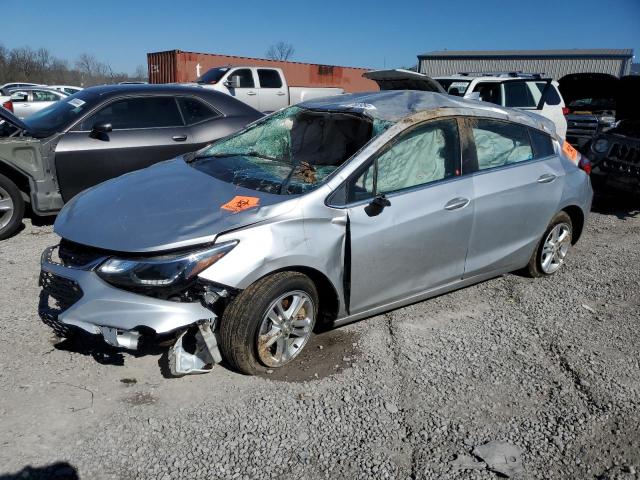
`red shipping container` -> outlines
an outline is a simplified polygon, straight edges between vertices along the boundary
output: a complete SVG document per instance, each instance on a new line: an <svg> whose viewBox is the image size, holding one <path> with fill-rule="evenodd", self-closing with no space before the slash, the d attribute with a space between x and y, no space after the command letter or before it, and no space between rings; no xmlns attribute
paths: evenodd
<svg viewBox="0 0 640 480"><path fill-rule="evenodd" d="M216 67L241 65L246 66L262 66L279 68L283 70L289 86L310 87L337 87L342 88L347 92L375 91L379 89L375 82L362 78L362 74L370 70L365 68L348 67L273 60L245 57L189 52L185 52L178 50L147 53L149 79L149 83L182 83L195 81L199 74L203 74L211 68Z"/></svg>

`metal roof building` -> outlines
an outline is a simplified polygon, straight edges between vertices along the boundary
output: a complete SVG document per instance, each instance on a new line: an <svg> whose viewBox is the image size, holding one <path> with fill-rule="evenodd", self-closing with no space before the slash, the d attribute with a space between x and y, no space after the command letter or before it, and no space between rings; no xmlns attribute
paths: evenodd
<svg viewBox="0 0 640 480"><path fill-rule="evenodd" d="M518 71L534 73L543 73L556 80L568 74L588 72L599 73L605 73L617 76L629 75L633 54L633 49L572 49L568 50L523 50L501 51L436 51L418 55L419 64L418 71L432 77L463 72L513 72Z"/></svg>

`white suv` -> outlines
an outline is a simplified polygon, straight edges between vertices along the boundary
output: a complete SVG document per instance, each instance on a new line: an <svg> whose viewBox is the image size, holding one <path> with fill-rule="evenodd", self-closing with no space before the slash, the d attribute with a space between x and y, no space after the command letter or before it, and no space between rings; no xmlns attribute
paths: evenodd
<svg viewBox="0 0 640 480"><path fill-rule="evenodd" d="M559 91L557 82L549 78L544 78L539 74L528 74L520 72L499 72L495 73L462 73L444 77L433 77L448 94L460 96L469 99L476 99L508 107L535 111L539 114L553 121L556 126L556 132L562 138L566 137L567 123L564 113L565 104Z"/></svg>

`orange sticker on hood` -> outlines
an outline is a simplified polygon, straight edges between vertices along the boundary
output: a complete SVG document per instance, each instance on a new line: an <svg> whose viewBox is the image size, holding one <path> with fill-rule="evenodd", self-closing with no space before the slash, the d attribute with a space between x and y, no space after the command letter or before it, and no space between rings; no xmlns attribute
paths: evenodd
<svg viewBox="0 0 640 480"><path fill-rule="evenodd" d="M566 141L564 141L563 144L562 149L566 156L570 159L575 163L579 162L578 161L578 151L571 145Z"/></svg>
<svg viewBox="0 0 640 480"><path fill-rule="evenodd" d="M236 213L244 210L259 206L260 199L256 197L236 196L234 198L219 208Z"/></svg>

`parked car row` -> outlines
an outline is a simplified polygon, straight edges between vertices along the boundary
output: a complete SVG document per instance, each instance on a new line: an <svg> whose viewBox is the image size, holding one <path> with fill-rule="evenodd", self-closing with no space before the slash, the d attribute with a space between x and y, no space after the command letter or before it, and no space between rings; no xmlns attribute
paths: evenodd
<svg viewBox="0 0 640 480"><path fill-rule="evenodd" d="M9 83L0 87L0 106L15 113L18 118L23 119L34 113L67 96L72 95L82 90L83 88L64 85L54 85L50 86L25 83Z"/></svg>

